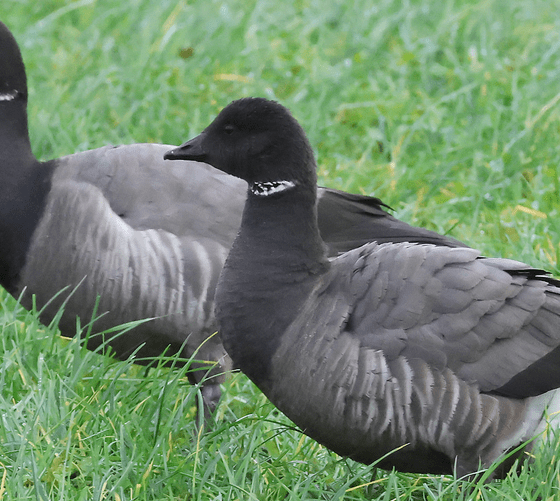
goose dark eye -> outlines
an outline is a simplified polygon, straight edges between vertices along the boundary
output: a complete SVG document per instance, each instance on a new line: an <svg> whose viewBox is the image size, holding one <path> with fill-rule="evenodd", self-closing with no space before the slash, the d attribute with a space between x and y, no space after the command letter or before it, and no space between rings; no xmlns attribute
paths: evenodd
<svg viewBox="0 0 560 501"><path fill-rule="evenodd" d="M232 125L230 124L228 124L224 126L224 132L229 135L230 135L235 131L235 127Z"/></svg>

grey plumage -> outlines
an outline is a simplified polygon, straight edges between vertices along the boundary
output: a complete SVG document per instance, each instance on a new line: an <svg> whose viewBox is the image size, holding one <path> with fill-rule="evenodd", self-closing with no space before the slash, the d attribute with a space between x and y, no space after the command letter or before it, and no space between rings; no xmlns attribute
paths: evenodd
<svg viewBox="0 0 560 501"><path fill-rule="evenodd" d="M483 258L476 249L409 243L370 243L328 260L317 226L315 160L302 128L282 105L262 99L247 98L229 104L203 133L165 156L171 159L202 159L227 173L246 179L250 185L240 231L228 256L216 292L216 312L224 345L233 360L283 412L309 435L340 454L369 464L402 446L379 463L381 467L417 472L470 474L498 459L502 454L541 433L547 425L547 415L560 411L560 283L544 272L510 259ZM270 195L258 188L261 184L283 187Z"/></svg>
<svg viewBox="0 0 560 501"><path fill-rule="evenodd" d="M18 295L25 287L36 296L39 305L47 304L56 292L67 286L71 292L86 276L84 283L74 291L65 306L66 314L59 325L64 332L73 332L76 314L87 321L97 296L102 292L98 311L104 315L95 323L97 331L142 318L161 317L117 338L112 344L118 355L125 358L144 343L158 346L140 351L139 356L156 356L170 344L178 348L190 334L187 352L192 354L205 338L215 331L212 308L215 284L229 246L239 224L238 207L243 200L242 192L209 167L198 164L197 173L186 180L183 171L162 166L162 152L169 148L164 145L137 144L128 146L102 148L59 159L41 219L32 237L27 259L14 294ZM64 294L45 311L45 318L51 318L68 295ZM226 186L235 192L230 199L222 201L220 193ZM216 360L215 356L202 355L217 340L202 348L201 359Z"/></svg>

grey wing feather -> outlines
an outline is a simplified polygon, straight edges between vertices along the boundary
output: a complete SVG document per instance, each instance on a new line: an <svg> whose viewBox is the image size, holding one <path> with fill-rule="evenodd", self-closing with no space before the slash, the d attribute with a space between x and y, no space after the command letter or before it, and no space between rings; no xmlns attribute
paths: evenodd
<svg viewBox="0 0 560 501"><path fill-rule="evenodd" d="M348 316L346 329L360 339L361 345L384 350L389 360L401 355L409 359L419 358L438 368L448 367L464 380L479 386L482 391L526 397L558 387L560 374L540 378L542 384L536 384L539 363L560 345L560 290L553 281L522 263L510 260L481 258L476 250L461 248L453 249L423 245L401 244L367 245L340 258L340 270L351 271L352 310ZM516 385L505 386L517 376Z"/></svg>

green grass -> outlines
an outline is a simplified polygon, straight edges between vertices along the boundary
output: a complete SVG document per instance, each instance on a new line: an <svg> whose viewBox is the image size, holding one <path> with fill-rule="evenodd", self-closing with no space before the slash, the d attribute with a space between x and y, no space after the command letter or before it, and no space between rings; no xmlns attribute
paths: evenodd
<svg viewBox="0 0 560 501"><path fill-rule="evenodd" d="M304 126L318 155L320 181L324 185L381 197L406 221L453 235L489 255L515 258L558 273L560 185L560 0L463 1L453 0L379 0L219 1L2 0L0 14L19 40L27 67L30 90L30 132L36 156L47 159L111 143L154 142L177 144L201 131L227 102L249 94L275 98L290 108ZM216 428L198 435L193 417L197 394L180 371L156 368L151 371L84 351L76 341L63 341L3 293L0 314L0 500L227 500L302 499L457 500L469 498L451 477L407 475L382 472L371 486L372 469L340 458L298 433L241 374L228 381ZM518 474L474 490L470 497L483 500L551 500L559 498L560 471L553 444Z"/></svg>

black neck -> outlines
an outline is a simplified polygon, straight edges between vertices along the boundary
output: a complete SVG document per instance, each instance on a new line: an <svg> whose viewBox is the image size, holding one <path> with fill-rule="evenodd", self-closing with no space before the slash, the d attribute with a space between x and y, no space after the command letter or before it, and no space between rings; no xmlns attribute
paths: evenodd
<svg viewBox="0 0 560 501"><path fill-rule="evenodd" d="M16 167L22 160L29 163L36 162L32 152L29 139L26 108L27 106L26 100L22 98L18 98L10 101L0 101L0 159L2 167L2 176L7 178L5 174L8 167L12 169L11 175L18 176L21 169Z"/></svg>
<svg viewBox="0 0 560 501"><path fill-rule="evenodd" d="M24 99L11 101L0 101L0 240L2 244L2 252L0 256L0 284L12 292L16 289L20 271L25 263L25 256L34 230L42 213L44 201L50 187L51 163L43 164L38 162L32 153L28 135L26 111L26 103Z"/></svg>
<svg viewBox="0 0 560 501"><path fill-rule="evenodd" d="M317 221L316 196L315 189L299 186L265 197L249 192L243 214L240 232L236 242L236 247L241 247L242 259L248 256L253 260L263 260L268 266L280 269L291 274L300 272L305 276L310 271L322 266L326 260L324 244L320 236Z"/></svg>
<svg viewBox="0 0 560 501"><path fill-rule="evenodd" d="M318 230L314 188L297 187L278 194L264 197L249 192L243 215L240 232L230 252L221 276L216 297L217 313L222 339L236 366L240 367L254 382L261 382L267 377L270 358L276 349L281 334L294 319L308 294L329 267L324 246Z"/></svg>

